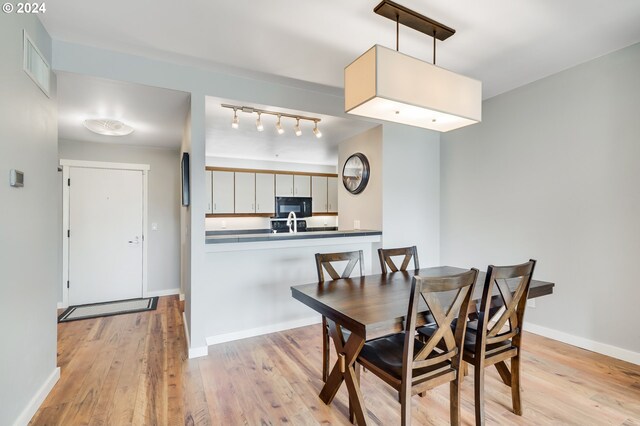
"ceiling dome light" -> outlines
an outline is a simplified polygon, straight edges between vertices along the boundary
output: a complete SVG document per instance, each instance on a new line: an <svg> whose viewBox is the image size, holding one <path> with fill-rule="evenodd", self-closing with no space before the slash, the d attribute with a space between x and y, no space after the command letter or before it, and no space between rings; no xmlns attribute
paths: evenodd
<svg viewBox="0 0 640 426"><path fill-rule="evenodd" d="M315 123L313 130L313 132L317 138L321 138L322 137L322 133L321 132L318 128L318 123L317 121L313 122Z"/></svg>
<svg viewBox="0 0 640 426"><path fill-rule="evenodd" d="M237 111L234 107L234 116L232 122L232 128L237 129L239 128L239 119L237 115Z"/></svg>
<svg viewBox="0 0 640 426"><path fill-rule="evenodd" d="M256 129L260 132L262 132L264 129L264 127L261 121L261 114L262 113L258 112L258 117L256 121Z"/></svg>
<svg viewBox="0 0 640 426"><path fill-rule="evenodd" d="M83 122L84 126L91 131L98 134L110 136L125 136L131 134L134 130L132 127L118 120L101 118L103 119L88 119Z"/></svg>
<svg viewBox="0 0 640 426"><path fill-rule="evenodd" d="M278 120L276 124L276 127L278 134L283 134L284 132L284 130L281 124L281 117L282 116L278 115Z"/></svg>
<svg viewBox="0 0 640 426"><path fill-rule="evenodd" d="M302 132L300 126L300 120L299 118L295 119L297 120L296 124L294 127L295 135L297 136L301 136Z"/></svg>

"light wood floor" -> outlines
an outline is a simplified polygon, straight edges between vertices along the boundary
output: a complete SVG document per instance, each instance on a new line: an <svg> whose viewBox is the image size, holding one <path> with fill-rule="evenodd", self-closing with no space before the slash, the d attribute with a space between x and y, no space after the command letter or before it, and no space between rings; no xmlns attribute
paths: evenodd
<svg viewBox="0 0 640 426"><path fill-rule="evenodd" d="M32 425L193 425L348 424L347 394L343 387L331 406L326 406L317 396L321 387L320 326L311 326L209 347L209 357L191 360L186 359L183 327L180 306L177 297L163 297L156 311L66 323L58 326L58 364L62 370L61 378L32 421ZM495 369L489 369L486 381L486 411L488 424L513 424L640 425L640 367L530 334L526 334L523 370L523 396L524 414L521 418L510 413L510 391L500 381ZM395 392L372 374L364 372L362 376L362 388L371 423L382 425L399 424L399 405ZM422 398L413 398L413 425L448 424L448 386L441 386ZM468 377L462 387L462 411L464 424L473 424L473 382Z"/></svg>

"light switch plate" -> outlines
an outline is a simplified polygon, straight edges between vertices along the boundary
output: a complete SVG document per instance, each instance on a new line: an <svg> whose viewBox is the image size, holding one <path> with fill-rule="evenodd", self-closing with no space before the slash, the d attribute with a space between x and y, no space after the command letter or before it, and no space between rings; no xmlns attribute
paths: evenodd
<svg viewBox="0 0 640 426"><path fill-rule="evenodd" d="M10 171L10 185L13 187L23 187L24 185L24 174L23 172L18 170L13 169L11 170Z"/></svg>
<svg viewBox="0 0 640 426"><path fill-rule="evenodd" d="M157 231L158 229L158 225L157 223L153 223L151 224L151 228L153 231Z"/></svg>

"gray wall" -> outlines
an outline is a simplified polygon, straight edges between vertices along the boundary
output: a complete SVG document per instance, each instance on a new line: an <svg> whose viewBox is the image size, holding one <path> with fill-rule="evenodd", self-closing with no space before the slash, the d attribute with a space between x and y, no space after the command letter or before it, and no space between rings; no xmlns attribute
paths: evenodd
<svg viewBox="0 0 640 426"><path fill-rule="evenodd" d="M397 124L385 123L383 127L383 186L382 190L383 204L382 218L383 222L383 247L400 247L416 245L417 247L421 266L440 266L440 134L432 131Z"/></svg>
<svg viewBox="0 0 640 426"><path fill-rule="evenodd" d="M84 142L79 141L59 140L59 158L79 160L126 163L150 164L148 179L148 228L147 232L148 280L147 287L149 292L180 289L180 167L178 149L170 149ZM151 230L151 223L158 223L158 231ZM63 288L59 287L59 300L61 300Z"/></svg>
<svg viewBox="0 0 640 426"><path fill-rule="evenodd" d="M0 345L0 425L11 425L17 420L30 401L56 370L56 307L61 238L60 225L60 203L61 174L57 174L57 116L55 79L53 75L52 98L48 98L22 70L24 27L47 59L51 62L51 39L35 16L2 13L0 17L0 77L0 177L0 291L0 333L2 341ZM9 187L9 171L14 168L25 172L25 186L20 188Z"/></svg>
<svg viewBox="0 0 640 426"><path fill-rule="evenodd" d="M360 229L382 230L382 195L383 173L382 142L382 126L378 126L341 142L339 146L338 171L339 175L338 190L339 230L354 230L354 220L360 220ZM354 195L347 191L342 182L342 170L347 159L353 154L359 152L363 153L368 159L370 166L370 173L369 182L363 192Z"/></svg>
<svg viewBox="0 0 640 426"><path fill-rule="evenodd" d="M640 43L490 99L484 103L483 123L442 135L442 263L483 267L489 263L506 264L536 258L539 262L535 277L556 281L555 295L538 300L536 308L527 310L528 321L552 329L636 352L640 351L640 330L634 322L640 290L636 276L640 249L640 118Z"/></svg>

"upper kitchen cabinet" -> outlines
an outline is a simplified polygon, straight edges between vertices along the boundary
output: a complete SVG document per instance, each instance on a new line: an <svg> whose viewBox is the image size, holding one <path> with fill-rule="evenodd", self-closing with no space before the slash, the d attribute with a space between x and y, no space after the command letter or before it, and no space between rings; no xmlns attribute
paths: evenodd
<svg viewBox="0 0 640 426"><path fill-rule="evenodd" d="M293 175L289 174L275 174L275 195L278 196L285 197L289 196L289 197L294 195L294 182Z"/></svg>
<svg viewBox="0 0 640 426"><path fill-rule="evenodd" d="M248 214L256 212L255 206L256 192L256 173L235 172L235 213L240 214Z"/></svg>
<svg viewBox="0 0 640 426"><path fill-rule="evenodd" d="M294 197L311 197L311 176L307 175L293 175Z"/></svg>
<svg viewBox="0 0 640 426"><path fill-rule="evenodd" d="M222 171L212 171L213 214L230 214L234 213L234 172Z"/></svg>
<svg viewBox="0 0 640 426"><path fill-rule="evenodd" d="M268 173L255 173L255 197L256 207L255 212L259 214L275 214L275 203L274 199L275 189L275 175Z"/></svg>
<svg viewBox="0 0 640 426"><path fill-rule="evenodd" d="M338 213L338 177L327 177L327 211L330 213Z"/></svg>
<svg viewBox="0 0 640 426"><path fill-rule="evenodd" d="M205 173L206 193L205 201L206 199L206 213L209 214L213 213L213 204L212 181L212 171L206 169Z"/></svg>
<svg viewBox="0 0 640 426"><path fill-rule="evenodd" d="M328 211L327 177L323 176L313 176L311 180L312 188L312 213L323 213Z"/></svg>

